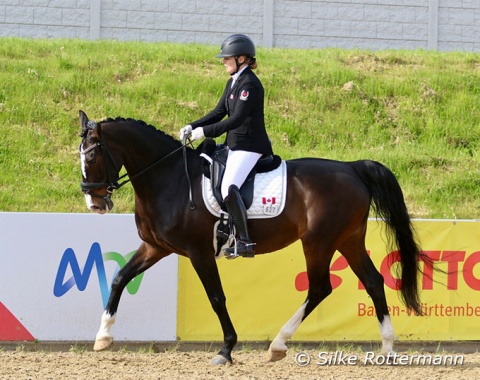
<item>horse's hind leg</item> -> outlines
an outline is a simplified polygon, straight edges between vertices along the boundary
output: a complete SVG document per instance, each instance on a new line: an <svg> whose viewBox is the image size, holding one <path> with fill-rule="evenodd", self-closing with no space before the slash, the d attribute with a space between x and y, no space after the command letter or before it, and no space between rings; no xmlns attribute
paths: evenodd
<svg viewBox="0 0 480 380"><path fill-rule="evenodd" d="M330 263L335 250L318 248L318 242L308 245L316 248L307 248L305 241L302 241L307 265L307 274L309 282L309 288L306 300L287 323L282 327L277 335L270 345L268 352L269 361L276 361L282 359L286 356L287 350L286 341L290 339L303 321L332 291L332 287L330 281L330 273L329 271Z"/></svg>
<svg viewBox="0 0 480 380"><path fill-rule="evenodd" d="M367 292L373 301L380 329L380 333L382 341L382 346L381 353L386 354L393 351L394 332L389 313L384 288L384 280L382 276L375 267L367 253L363 242L353 245L346 245L339 250L347 260L352 270L357 276L364 286ZM355 245L359 247L354 248Z"/></svg>
<svg viewBox="0 0 480 380"><path fill-rule="evenodd" d="M110 296L105 309L102 315L100 328L96 335L94 347L95 351L105 350L113 344L113 337L110 332L110 330L115 321L116 314L121 295L127 284L136 276L148 269L162 258L171 254L166 252L161 252L149 246L145 243L142 243L138 250L125 266L118 272L113 281Z"/></svg>

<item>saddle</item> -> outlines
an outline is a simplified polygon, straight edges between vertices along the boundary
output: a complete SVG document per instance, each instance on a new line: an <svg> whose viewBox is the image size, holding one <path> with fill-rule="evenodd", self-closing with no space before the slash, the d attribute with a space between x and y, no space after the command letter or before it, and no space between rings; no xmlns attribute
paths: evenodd
<svg viewBox="0 0 480 380"><path fill-rule="evenodd" d="M216 144L215 140L207 137L197 149L201 150L202 164L202 170L204 177L209 179L211 191L219 207L219 219L214 227L214 233L215 237L214 242L215 255L217 259L224 255L228 259L232 259L238 257L238 255L226 255L223 248L235 245L235 230L233 221L228 213L221 194L221 183L225 170L228 153L228 148L223 144ZM282 163L281 157L275 155L271 155L260 158L256 165L249 174L246 180L240 189L240 194L247 210L251 207L254 199L254 189L255 177L257 173L266 173L277 169ZM203 185L203 191L207 188Z"/></svg>
<svg viewBox="0 0 480 380"><path fill-rule="evenodd" d="M200 156L204 159L202 169L204 176L210 179L213 194L218 203L223 211L227 212L221 193L221 185L225 170L229 148L223 144L216 144L215 140L210 138L206 138L199 148L202 152ZM246 180L239 190L247 211L252 204L254 193L254 181L256 173L265 173L277 169L280 165L282 161L278 155L264 155L259 160L255 166L248 175Z"/></svg>

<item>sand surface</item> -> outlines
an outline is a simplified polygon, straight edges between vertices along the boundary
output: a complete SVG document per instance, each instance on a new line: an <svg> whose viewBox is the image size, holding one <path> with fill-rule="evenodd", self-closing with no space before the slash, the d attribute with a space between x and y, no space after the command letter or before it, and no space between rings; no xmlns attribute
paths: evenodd
<svg viewBox="0 0 480 380"><path fill-rule="evenodd" d="M29 379L86 379L90 380L121 379L149 380L162 379L327 379L393 379L398 380L429 379L480 379L480 353L438 353L444 358L449 355L457 360L457 364L428 364L416 361L418 355L428 355L433 360L440 360L436 353L409 352L398 352L397 365L380 365L381 359L373 358L374 364L364 362L374 353L360 352L331 351L323 354L315 350L296 351L291 349L286 358L277 362L267 362L266 351L260 350L245 350L234 352L234 363L221 366L214 366L209 363L215 354L207 351L193 351L183 352L171 351L156 353L150 352L110 351L97 353L89 351L51 352L30 352L18 350L12 351L4 350L0 352L0 379L24 380ZM413 361L407 364L400 361ZM459 355L463 361L461 365Z"/></svg>

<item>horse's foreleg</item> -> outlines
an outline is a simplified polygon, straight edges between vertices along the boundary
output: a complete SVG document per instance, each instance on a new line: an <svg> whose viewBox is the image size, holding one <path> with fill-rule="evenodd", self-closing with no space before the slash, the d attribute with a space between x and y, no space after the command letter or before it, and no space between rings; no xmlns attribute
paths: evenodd
<svg viewBox="0 0 480 380"><path fill-rule="evenodd" d="M219 319L224 336L224 345L212 361L212 364L225 364L228 362L232 363L231 353L237 341L237 335L228 313L226 305L226 298L222 286L218 270L213 253L207 257L197 254L191 254L190 257L192 264L204 287L212 307Z"/></svg>
<svg viewBox="0 0 480 380"><path fill-rule="evenodd" d="M101 318L101 324L95 339L94 350L97 351L105 350L113 344L113 337L110 331L111 327L115 323L116 315L121 295L126 286L133 278L146 270L161 259L170 253L164 252L160 252L143 243L131 259L116 275L112 283L110 296Z"/></svg>
<svg viewBox="0 0 480 380"><path fill-rule="evenodd" d="M280 330L278 334L269 346L268 355L269 361L275 361L280 360L286 357L287 349L286 343L294 334L302 322L332 291L329 273L329 264L333 253L322 256L318 255L314 259L311 255L309 258L304 246L307 260L307 271L309 282L309 288L306 301L301 306L293 316Z"/></svg>

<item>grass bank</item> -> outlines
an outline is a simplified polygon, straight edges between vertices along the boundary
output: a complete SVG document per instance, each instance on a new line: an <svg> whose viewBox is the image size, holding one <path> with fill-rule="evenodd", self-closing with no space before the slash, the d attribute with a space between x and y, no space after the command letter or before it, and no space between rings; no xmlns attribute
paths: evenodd
<svg viewBox="0 0 480 380"><path fill-rule="evenodd" d="M397 175L413 217L480 219L480 55L471 53L443 53L419 51L369 51L330 49L307 50L258 48L258 72L266 91L266 115L267 127L276 152L286 159L309 156L343 160L372 159L384 163ZM2 38L0 44L0 127L2 131L0 146L0 211L63 212L86 212L79 188L80 176L78 156L79 133L78 110L83 109L93 119L121 116L141 119L175 136L182 126L206 113L216 104L228 76L215 56L219 47L187 44L68 40L41 40ZM127 186L114 194L117 213L133 212L133 195L131 187Z"/></svg>

